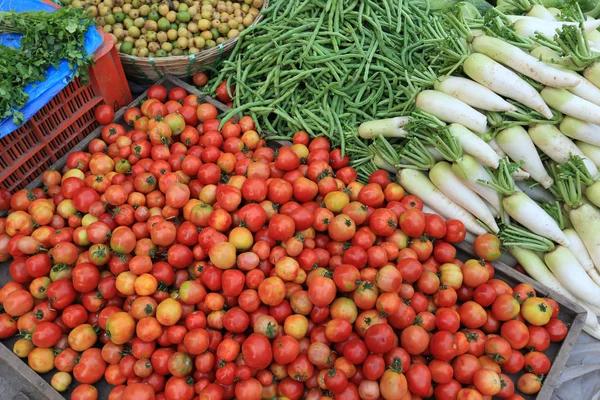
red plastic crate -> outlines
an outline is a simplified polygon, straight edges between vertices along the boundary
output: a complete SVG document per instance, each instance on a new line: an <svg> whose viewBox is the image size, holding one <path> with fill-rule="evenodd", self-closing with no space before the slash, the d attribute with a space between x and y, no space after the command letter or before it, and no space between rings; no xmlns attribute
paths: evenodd
<svg viewBox="0 0 600 400"><path fill-rule="evenodd" d="M103 43L95 53L95 65L89 70L90 82L85 86L77 79L73 81L32 117L25 125L8 135L0 139L0 186L11 191L23 188L44 170L53 164L99 126L94 117L94 108L100 104L109 104L116 110L132 102L131 93L115 47L110 36L100 31L103 36Z"/></svg>

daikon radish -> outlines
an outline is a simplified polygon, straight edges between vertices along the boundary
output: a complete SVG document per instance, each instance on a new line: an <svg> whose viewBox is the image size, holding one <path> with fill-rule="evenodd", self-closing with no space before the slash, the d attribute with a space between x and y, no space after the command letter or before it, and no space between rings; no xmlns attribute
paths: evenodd
<svg viewBox="0 0 600 400"><path fill-rule="evenodd" d="M436 80L434 84L434 89L445 93L460 100L474 108L490 111L502 112L516 109L513 105L509 103L492 91L484 86L469 79L458 77L450 76L441 80Z"/></svg>
<svg viewBox="0 0 600 400"><path fill-rule="evenodd" d="M577 140L597 146L600 146L600 125L598 125L572 117L566 115L560 125L560 131L571 139Z"/></svg>
<svg viewBox="0 0 600 400"><path fill-rule="evenodd" d="M499 132L496 136L496 141L502 150L513 160L517 162L523 162L522 168L530 174L533 179L541 184L545 189L552 185L553 181L545 169L534 145L530 137L522 126L515 126Z"/></svg>
<svg viewBox="0 0 600 400"><path fill-rule="evenodd" d="M564 164L573 154L581 157L586 167L591 175L595 176L599 171L592 161L588 159L578 147L565 135L557 128L553 125L543 124L540 124L530 127L528 132L531 139L536 146L550 158L558 164Z"/></svg>
<svg viewBox="0 0 600 400"><path fill-rule="evenodd" d="M588 158L595 164L597 168L600 168L600 147L595 145L580 141L576 140L575 143L579 149L583 152L584 155Z"/></svg>
<svg viewBox="0 0 600 400"><path fill-rule="evenodd" d="M512 71L485 55L477 53L468 56L463 65L464 72L472 79L498 94L515 100L537 111L549 120L553 115L551 111L535 88L534 88Z"/></svg>
<svg viewBox="0 0 600 400"><path fill-rule="evenodd" d="M503 64L524 75L547 86L562 88L571 88L576 86L581 82L576 73L574 75L558 69L536 59L519 48L508 43L500 39L488 36L480 36L473 39L472 43L472 47L475 52L483 54L502 64Z"/></svg>
<svg viewBox="0 0 600 400"><path fill-rule="evenodd" d="M409 117L396 117L365 122L360 125L358 129L359 136L364 139L372 139L379 136L388 137L405 137L409 133L402 128L409 123Z"/></svg>
<svg viewBox="0 0 600 400"><path fill-rule="evenodd" d="M566 246L557 246L554 250L545 254L544 259L548 267L563 286L577 298L596 307L600 307L600 287L593 282L572 252Z"/></svg>
<svg viewBox="0 0 600 400"><path fill-rule="evenodd" d="M451 123L458 123L478 133L485 133L487 126L487 120L486 116L465 103L445 93L432 90L425 90L418 94L416 100L416 107L421 110L433 115L443 121Z"/></svg>
<svg viewBox="0 0 600 400"><path fill-rule="evenodd" d="M451 124L448 128L451 135L457 139L461 146L464 152L474 157L482 164L495 169L498 165L500 158L491 146L477 135L472 132L465 127L459 124Z"/></svg>
<svg viewBox="0 0 600 400"><path fill-rule="evenodd" d="M551 107L561 112L566 115L596 124L600 124L600 106L571 93L565 89L554 88L546 87L541 91L541 95L544 101Z"/></svg>
<svg viewBox="0 0 600 400"><path fill-rule="evenodd" d="M451 164L442 161L438 163L430 170L429 175L431 182L443 193L451 200L468 211L488 226L496 234L499 230L493 215L482 199L467 186L460 181L452 171Z"/></svg>
<svg viewBox="0 0 600 400"><path fill-rule="evenodd" d="M557 22L547 21L533 17L520 17L513 25L515 32L522 36L533 38L535 38L537 33L541 34L549 38L553 38L557 29L560 30L564 26L578 26L580 23L574 22L555 21ZM600 27L600 20L584 21L584 29L586 32L590 32Z"/></svg>
<svg viewBox="0 0 600 400"><path fill-rule="evenodd" d="M569 228L562 230L569 239L570 243L569 249L574 255L587 273L590 278L598 285L600 285L600 276L582 240L577 232L574 229Z"/></svg>
<svg viewBox="0 0 600 400"><path fill-rule="evenodd" d="M452 170L457 177L469 188L473 191L478 194L484 199L495 209L498 214L501 210L500 195L494 190L477 182L480 180L488 181L492 179L489 174L483 166L473 157L465 153L461 159L452 164Z"/></svg>

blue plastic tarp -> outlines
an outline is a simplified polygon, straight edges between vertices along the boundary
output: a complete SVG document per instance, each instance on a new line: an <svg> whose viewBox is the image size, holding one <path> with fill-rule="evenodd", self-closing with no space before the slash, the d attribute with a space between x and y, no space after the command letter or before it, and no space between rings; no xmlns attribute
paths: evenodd
<svg viewBox="0 0 600 400"><path fill-rule="evenodd" d="M24 115L24 120L27 121L63 89L69 84L73 77L75 71L70 69L66 60L62 60L57 68L50 67L47 72L45 81L29 85L25 88L25 92L29 94L29 100L25 107L20 110ZM19 12L30 11L46 11L51 12L56 10L54 6L35 0L0 0L0 11L15 11ZM87 54L92 54L99 48L102 43L102 36L93 26L86 33L84 46ZM0 34L0 44L17 48L19 47L21 35L13 34ZM0 138L2 138L20 127L14 124L11 116L0 122Z"/></svg>

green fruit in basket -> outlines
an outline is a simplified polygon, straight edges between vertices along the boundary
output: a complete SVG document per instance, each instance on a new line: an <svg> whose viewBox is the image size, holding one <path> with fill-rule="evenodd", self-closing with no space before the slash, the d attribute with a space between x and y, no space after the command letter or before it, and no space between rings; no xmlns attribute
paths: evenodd
<svg viewBox="0 0 600 400"><path fill-rule="evenodd" d="M156 10L152 10L148 15L148 19L154 21L158 21L160 18L160 16Z"/></svg>
<svg viewBox="0 0 600 400"><path fill-rule="evenodd" d="M158 20L158 29L162 31L168 31L170 28L170 22L165 18L163 17Z"/></svg>
<svg viewBox="0 0 600 400"><path fill-rule="evenodd" d="M140 15L144 17L147 17L151 11L151 10L150 6L146 5L142 5L139 10L140 11Z"/></svg>
<svg viewBox="0 0 600 400"><path fill-rule="evenodd" d="M183 3L180 3L178 8L177 9L178 12L188 11L189 8L188 5L182 2Z"/></svg>
<svg viewBox="0 0 600 400"><path fill-rule="evenodd" d="M133 43L126 41L124 43L123 41L119 50L122 53L127 54L131 54L133 49Z"/></svg>
<svg viewBox="0 0 600 400"><path fill-rule="evenodd" d="M170 29L172 29L177 30L179 27L177 23L171 23L170 25Z"/></svg>
<svg viewBox="0 0 600 400"><path fill-rule="evenodd" d="M131 18L127 17L123 22L124 27L127 29L129 29L129 27L133 26L133 20Z"/></svg>
<svg viewBox="0 0 600 400"><path fill-rule="evenodd" d="M119 23L122 23L127 17L127 15L125 13L121 12L115 14L115 21Z"/></svg>
<svg viewBox="0 0 600 400"><path fill-rule="evenodd" d="M112 25L116 23L116 20L114 15L112 14L107 14L104 18L104 22L107 24Z"/></svg>
<svg viewBox="0 0 600 400"><path fill-rule="evenodd" d="M167 56L167 52L165 50L161 49L157 51L155 55L157 56L155 57L165 57Z"/></svg>
<svg viewBox="0 0 600 400"><path fill-rule="evenodd" d="M190 21L191 20L191 16L189 12L185 11L181 11L177 13L177 20L181 22L186 23Z"/></svg>

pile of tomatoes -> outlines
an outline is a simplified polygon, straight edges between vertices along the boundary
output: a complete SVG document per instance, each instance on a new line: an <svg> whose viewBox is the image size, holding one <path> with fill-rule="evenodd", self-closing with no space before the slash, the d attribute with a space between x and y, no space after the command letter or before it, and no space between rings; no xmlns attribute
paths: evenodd
<svg viewBox="0 0 600 400"><path fill-rule="evenodd" d="M182 90L154 86L140 108L130 107L123 116L128 127L112 122L114 115L108 106L97 110L97 117L104 125L101 137L91 141L88 152L70 153L64 171L45 171L42 176L44 188L0 193L0 209L11 210L0 222L0 261L11 260L9 270L12 280L0 289L0 339L20 335L13 351L39 373L55 372L50 383L57 391L66 391L75 379L72 400L97 399L95 384L103 378L113 386L109 400L290 399L398 400L426 398L448 399L523 398L514 392L536 394L551 363L544 351L567 335L567 326L557 318L559 307L553 300L537 297L533 288L523 283L514 288L495 278L490 262L499 256L497 238L483 234L475 244L479 260L458 261L454 245L465 239L463 223L423 212L421 200L405 192L384 170L373 173L366 184L360 183L347 157L322 137L312 139L304 132L295 133L292 143L272 150L257 131L250 116L220 124L217 108ZM509 376L520 374L515 384Z"/></svg>

